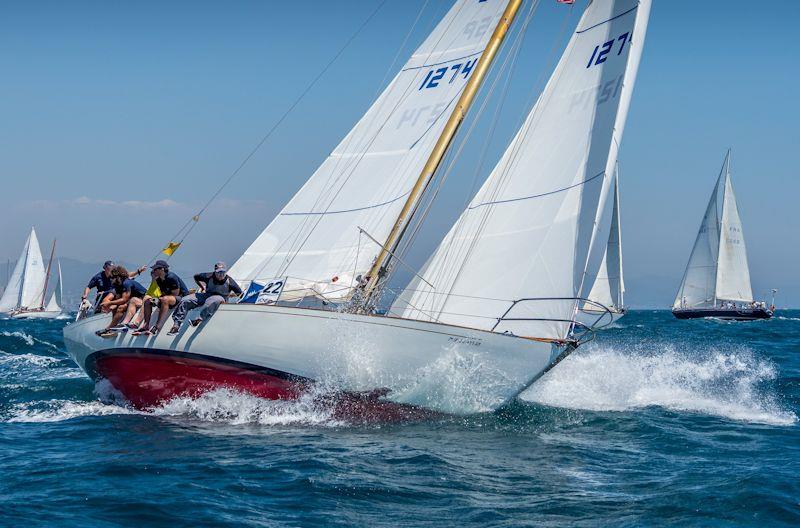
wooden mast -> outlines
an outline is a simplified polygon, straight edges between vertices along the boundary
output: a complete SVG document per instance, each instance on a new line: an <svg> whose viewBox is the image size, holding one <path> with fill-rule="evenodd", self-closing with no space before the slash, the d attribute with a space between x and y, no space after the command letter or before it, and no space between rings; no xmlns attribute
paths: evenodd
<svg viewBox="0 0 800 528"><path fill-rule="evenodd" d="M412 217L418 203L446 153L448 148L465 117L484 79L486 74L502 43L520 7L522 0L510 0L475 68L475 72L467 83L441 134L408 197L386 241L375 260L367 276L367 282L364 288L364 307L368 306L379 282L385 272L387 263L396 250L404 232Z"/></svg>
<svg viewBox="0 0 800 528"><path fill-rule="evenodd" d="M40 306L42 310L45 308L45 301L48 284L51 271L52 263L56 246L56 239L54 239L51 250L51 253L46 272L46 275L42 294L42 298Z"/></svg>

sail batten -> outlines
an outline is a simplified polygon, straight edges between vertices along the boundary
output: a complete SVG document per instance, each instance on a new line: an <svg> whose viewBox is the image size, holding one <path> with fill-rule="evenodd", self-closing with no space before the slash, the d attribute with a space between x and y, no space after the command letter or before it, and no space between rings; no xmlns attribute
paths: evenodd
<svg viewBox="0 0 800 528"><path fill-rule="evenodd" d="M422 270L421 275L436 287L431 289L415 279L394 303L392 313L408 318L434 321L532 337L563 339L569 335L580 298L591 289L586 277L595 278L608 240L612 213L608 194L647 27L650 5L648 0L596 0L588 5L559 63L542 94L494 170Z"/></svg>
<svg viewBox="0 0 800 528"><path fill-rule="evenodd" d="M242 284L279 277L288 277L283 300L314 295L333 301L347 299L360 284L359 277L366 275L381 248L361 234L360 227L377 240L386 240L406 200L444 128L447 117L472 76L496 25L510 0L458 0L359 121L316 171L231 268L230 274Z"/></svg>

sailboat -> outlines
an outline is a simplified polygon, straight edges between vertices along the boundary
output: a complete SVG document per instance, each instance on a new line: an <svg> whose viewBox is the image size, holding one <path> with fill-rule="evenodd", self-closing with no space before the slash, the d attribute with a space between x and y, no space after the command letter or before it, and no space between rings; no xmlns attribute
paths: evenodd
<svg viewBox="0 0 800 528"><path fill-rule="evenodd" d="M494 170L413 281L397 295L387 285L397 265L405 266L403 251L423 210L421 203L521 5L521 0L458 0L356 125L228 272L248 291L239 303L223 304L215 315L198 326L185 325L177 335L137 336L121 333L107 340L94 334L108 323L108 314L90 316L64 328L64 338L70 356L93 379L105 378L136 407L152 407L177 396L194 396L223 387L275 399L292 399L317 387L335 387L333 392L376 404L460 414L495 410L509 402L583 342L587 334L574 319L597 273L611 230L611 181L642 50L650 9L650 0L594 0L586 8L553 75Z"/></svg>
<svg viewBox="0 0 800 528"><path fill-rule="evenodd" d="M41 251L35 229L32 228L6 287L0 300L0 313L4 313L13 318L54 318L62 313L54 295L45 306L47 288L55 247L54 241L50 260L46 269L43 261ZM60 284L60 267L59 269L59 286Z"/></svg>
<svg viewBox="0 0 800 528"><path fill-rule="evenodd" d="M56 284L51 293L48 301L42 310L27 310L14 312L11 317L15 319L54 319L63 317L65 315L61 306L63 302L63 285L60 261L56 260L57 279Z"/></svg>
<svg viewBox="0 0 800 528"><path fill-rule="evenodd" d="M578 320L584 324L595 327L604 327L618 320L626 314L627 310L624 305L624 294L625 290L622 265L621 226L619 211L619 172L617 167L614 174L613 185L612 221L605 252L600 268L588 297L589 302L584 303L578 315Z"/></svg>
<svg viewBox="0 0 800 528"><path fill-rule="evenodd" d="M720 174L710 198L671 312L679 319L685 319L709 317L734 320L746 320L767 319L773 316L773 308L767 308L766 302L754 302L742 225L731 179L730 163L731 151L727 151Z"/></svg>

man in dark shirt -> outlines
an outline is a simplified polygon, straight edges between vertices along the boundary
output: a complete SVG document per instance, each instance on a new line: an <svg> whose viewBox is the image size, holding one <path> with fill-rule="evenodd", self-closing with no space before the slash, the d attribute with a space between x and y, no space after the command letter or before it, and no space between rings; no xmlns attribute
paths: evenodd
<svg viewBox="0 0 800 528"><path fill-rule="evenodd" d="M143 319L133 335L151 335L159 333L171 310L185 296L189 294L188 289L182 279L176 274L170 271L168 263L163 260L158 260L151 268L151 276L158 286L161 294L158 298L145 295L142 313ZM159 316L157 322L153 327L149 328L152 310L156 304L159 309Z"/></svg>
<svg viewBox="0 0 800 528"><path fill-rule="evenodd" d="M113 313L112 318L107 328L98 332L101 337L107 337L119 331L124 331L128 328L123 324L126 319L130 320L141 306L147 289L136 281L129 278L129 272L122 266L115 266L111 271L111 276L113 289L111 294L107 295L100 305L101 311L105 313Z"/></svg>
<svg viewBox="0 0 800 528"><path fill-rule="evenodd" d="M95 314L100 312L99 302L103 298L104 294L112 289L111 278L111 271L114 266L114 262L109 260L104 263L103 269L92 277L84 290L81 300L82 307L83 309L84 302L87 301L90 291L96 288L97 292L94 302L92 305L95 306Z"/></svg>
<svg viewBox="0 0 800 528"><path fill-rule="evenodd" d="M200 306L204 307L199 317L193 320L191 324L197 327L203 320L212 316L218 308L220 304L226 302L227 297L242 294L242 290L234 280L227 275L227 267L224 262L217 262L214 267L214 272L195 274L194 279L199 287L199 292L182 298L173 314L174 324L168 335L174 335L178 333L180 327L189 311Z"/></svg>

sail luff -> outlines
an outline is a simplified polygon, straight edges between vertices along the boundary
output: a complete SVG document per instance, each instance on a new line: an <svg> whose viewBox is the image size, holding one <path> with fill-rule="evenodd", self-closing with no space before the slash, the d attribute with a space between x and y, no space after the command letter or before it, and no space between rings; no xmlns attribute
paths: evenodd
<svg viewBox="0 0 800 528"><path fill-rule="evenodd" d="M363 291L367 305L384 272L391 256L398 246L406 227L409 223L424 192L439 166L467 114L482 83L520 7L522 0L510 0L476 66L475 72L466 85L413 188L397 218L368 275L368 281Z"/></svg>

